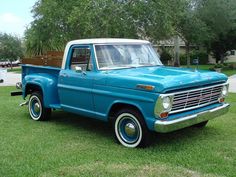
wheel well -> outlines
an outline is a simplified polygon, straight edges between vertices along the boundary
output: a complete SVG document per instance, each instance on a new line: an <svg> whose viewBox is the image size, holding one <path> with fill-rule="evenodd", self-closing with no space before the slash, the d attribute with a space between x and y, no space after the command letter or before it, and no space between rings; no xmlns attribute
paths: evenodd
<svg viewBox="0 0 236 177"><path fill-rule="evenodd" d="M25 91L25 95L28 96L26 95L31 94L36 91L42 92L40 93L43 94L42 88L40 86L33 84L27 84Z"/></svg>
<svg viewBox="0 0 236 177"><path fill-rule="evenodd" d="M142 115L143 115L141 111L140 112L139 108L133 105L124 103L117 103L113 105L112 106L109 112L108 117L109 121L113 119L114 118L116 113L120 110L124 108L129 109L135 110L137 111Z"/></svg>

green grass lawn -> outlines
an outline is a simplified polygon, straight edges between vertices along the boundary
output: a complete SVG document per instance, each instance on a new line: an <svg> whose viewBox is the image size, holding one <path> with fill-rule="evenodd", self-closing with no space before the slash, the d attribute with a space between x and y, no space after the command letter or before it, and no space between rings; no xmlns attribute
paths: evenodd
<svg viewBox="0 0 236 177"><path fill-rule="evenodd" d="M236 69L223 69L222 72L223 73L227 75L228 76L230 76L236 74ZM199 69L206 70L210 70L208 69L212 67L215 65L199 65L199 67L198 65ZM189 67L193 68L196 68L196 65L192 65ZM184 67L188 67L185 65L181 66Z"/></svg>
<svg viewBox="0 0 236 177"><path fill-rule="evenodd" d="M22 69L21 71L21 67L14 67L11 69L12 68L7 69L8 72L21 73Z"/></svg>
<svg viewBox="0 0 236 177"><path fill-rule="evenodd" d="M43 176L123 176L191 176L235 176L236 156L236 94L230 94L227 101L231 103L230 113L211 121L204 129L188 128L168 134L156 134L153 140L153 145L145 149L131 149L125 148L115 142L111 130L106 123L101 122L60 111L53 112L52 119L46 122L37 122L30 119L26 107L20 107L18 106L22 101L21 97L9 97L10 91L14 90L14 87L0 87L0 177L12 176L22 177Z"/></svg>

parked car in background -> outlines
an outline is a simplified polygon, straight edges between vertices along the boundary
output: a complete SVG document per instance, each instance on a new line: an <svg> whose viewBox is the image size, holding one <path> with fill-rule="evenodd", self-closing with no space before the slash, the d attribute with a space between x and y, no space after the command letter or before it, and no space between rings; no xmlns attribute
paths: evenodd
<svg viewBox="0 0 236 177"><path fill-rule="evenodd" d="M15 67L16 66L20 66L18 65L22 63L21 62L18 58L18 60L12 62L12 66Z"/></svg>
<svg viewBox="0 0 236 177"><path fill-rule="evenodd" d="M10 61L0 61L0 66L3 67L10 67L11 63L10 65Z"/></svg>
<svg viewBox="0 0 236 177"><path fill-rule="evenodd" d="M64 52L64 56L60 58L56 56L51 57L29 59L27 64L23 59L22 72L22 91L18 92L12 92L12 95L22 95L25 100L28 94L30 99L21 105L28 105L28 110L31 118L36 121L45 120L49 118L52 110L58 109L97 119L111 123L117 140L124 146L129 147L145 146L149 144L150 136L150 132L159 132L164 133L173 131L190 126L200 127L204 127L208 121L226 113L229 108L229 104L224 101L228 91L227 76L221 73L185 68L167 67L162 64L159 57L148 41L141 40L121 39L90 39L86 40L77 40L69 42L66 47Z"/></svg>

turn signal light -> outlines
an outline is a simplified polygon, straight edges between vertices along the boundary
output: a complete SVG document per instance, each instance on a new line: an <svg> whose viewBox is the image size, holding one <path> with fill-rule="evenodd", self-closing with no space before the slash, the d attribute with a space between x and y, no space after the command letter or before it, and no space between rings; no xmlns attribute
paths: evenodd
<svg viewBox="0 0 236 177"><path fill-rule="evenodd" d="M168 117L168 112L164 112L160 114L160 118L164 118Z"/></svg>
<svg viewBox="0 0 236 177"><path fill-rule="evenodd" d="M225 101L225 99L224 98L220 98L219 101L221 103Z"/></svg>
<svg viewBox="0 0 236 177"><path fill-rule="evenodd" d="M155 87L151 85L148 85L138 84L136 87L140 89L142 89L146 90L151 91L155 89Z"/></svg>

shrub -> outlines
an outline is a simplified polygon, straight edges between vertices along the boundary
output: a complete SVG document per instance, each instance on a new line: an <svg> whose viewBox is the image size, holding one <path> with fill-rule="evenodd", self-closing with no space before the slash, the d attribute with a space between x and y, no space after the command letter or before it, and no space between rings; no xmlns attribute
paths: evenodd
<svg viewBox="0 0 236 177"><path fill-rule="evenodd" d="M223 68L226 67L222 64L216 64L215 63L214 68Z"/></svg>
<svg viewBox="0 0 236 177"><path fill-rule="evenodd" d="M191 51L190 54L190 62L192 65L193 59L194 59L198 58L199 60L199 64L204 65L204 64L208 64L208 54L206 52L202 51ZM180 57L180 64L182 65L186 65L187 63L187 58L186 54L181 54Z"/></svg>
<svg viewBox="0 0 236 177"><path fill-rule="evenodd" d="M231 69L236 69L236 63L231 63L227 66Z"/></svg>
<svg viewBox="0 0 236 177"><path fill-rule="evenodd" d="M167 49L163 48L162 47L162 51L160 55L160 58L163 64L167 65L168 64L168 60L169 62L172 58L172 57L170 53Z"/></svg>

